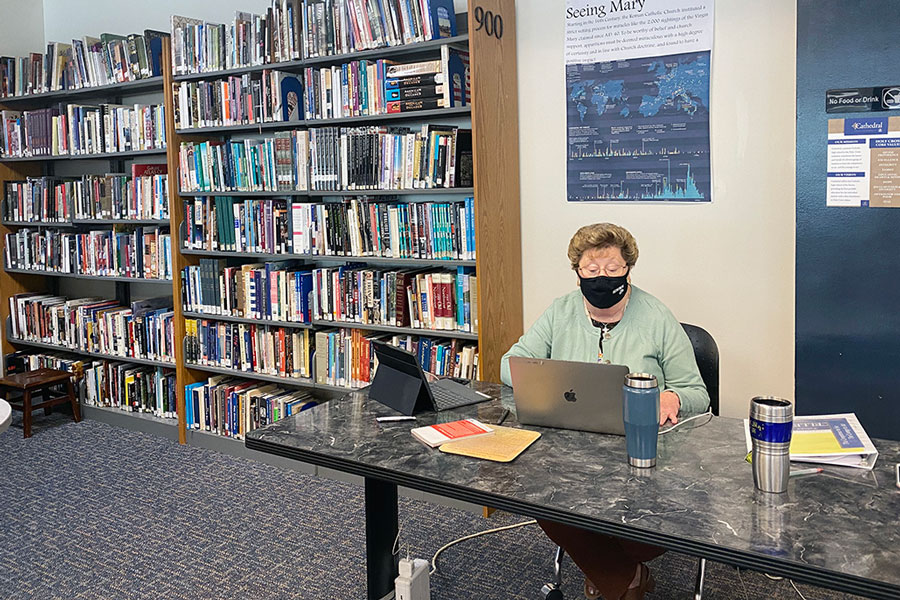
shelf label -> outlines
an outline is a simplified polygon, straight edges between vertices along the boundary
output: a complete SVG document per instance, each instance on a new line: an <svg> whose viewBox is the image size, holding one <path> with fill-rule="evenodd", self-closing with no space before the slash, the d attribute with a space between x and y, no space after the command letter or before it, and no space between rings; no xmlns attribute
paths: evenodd
<svg viewBox="0 0 900 600"><path fill-rule="evenodd" d="M503 20L501 15L490 10L484 10L482 6L477 6L474 10L473 16L478 25L475 31L483 31L487 36L497 38L498 40L502 39L503 33Z"/></svg>

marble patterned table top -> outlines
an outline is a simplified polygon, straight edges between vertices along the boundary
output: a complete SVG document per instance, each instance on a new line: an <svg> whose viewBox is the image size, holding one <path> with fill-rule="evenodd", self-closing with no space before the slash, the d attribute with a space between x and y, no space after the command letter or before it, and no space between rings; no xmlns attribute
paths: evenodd
<svg viewBox="0 0 900 600"><path fill-rule="evenodd" d="M792 478L786 494L767 494L754 490L741 419L699 419L660 438L657 468L637 469L627 466L624 437L527 426L542 433L542 438L511 463L498 463L442 453L413 439L410 428L471 416L493 424L507 407L514 409L503 425L518 427L510 388L481 383L478 388L497 396L494 400L455 411L418 415L416 422L376 423L375 416L398 414L359 391L248 434L247 447L531 516L548 518L599 531L654 543L684 552L875 598L900 598L900 489L895 488L893 468L900 460L900 442L874 440L880 454L874 471L828 466L823 474Z"/></svg>

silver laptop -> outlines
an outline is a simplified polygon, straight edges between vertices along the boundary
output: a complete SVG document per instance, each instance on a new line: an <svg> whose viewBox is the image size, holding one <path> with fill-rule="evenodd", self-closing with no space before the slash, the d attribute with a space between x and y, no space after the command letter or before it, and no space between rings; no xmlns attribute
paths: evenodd
<svg viewBox="0 0 900 600"><path fill-rule="evenodd" d="M622 406L624 378L629 372L628 367L620 365L515 357L509 359L518 423L525 424L620 435L624 435L623 411Z"/></svg>

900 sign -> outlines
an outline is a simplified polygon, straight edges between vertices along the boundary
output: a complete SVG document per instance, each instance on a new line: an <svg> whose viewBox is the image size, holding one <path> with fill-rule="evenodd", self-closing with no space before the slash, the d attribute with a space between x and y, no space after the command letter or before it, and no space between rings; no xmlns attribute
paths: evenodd
<svg viewBox="0 0 900 600"><path fill-rule="evenodd" d="M489 36L495 37L499 40L503 35L503 20L501 14L496 14L490 10L485 11L480 5L474 9L473 16L478 25L475 31L482 31Z"/></svg>

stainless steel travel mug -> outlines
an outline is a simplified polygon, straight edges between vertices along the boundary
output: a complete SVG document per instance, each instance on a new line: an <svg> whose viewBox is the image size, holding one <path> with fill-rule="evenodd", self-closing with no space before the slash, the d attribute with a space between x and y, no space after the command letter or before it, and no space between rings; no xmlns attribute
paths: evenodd
<svg viewBox="0 0 900 600"><path fill-rule="evenodd" d="M623 412L628 460L631 466L644 468L652 467L656 464L659 423L659 392L656 376L644 373L631 373L626 376L623 388Z"/></svg>
<svg viewBox="0 0 900 600"><path fill-rule="evenodd" d="M785 399L772 396L762 396L751 399L750 416L750 430L752 445L752 468L755 487L763 492L782 493L786 491L790 472L790 449L793 415L793 407L791 402Z"/></svg>

